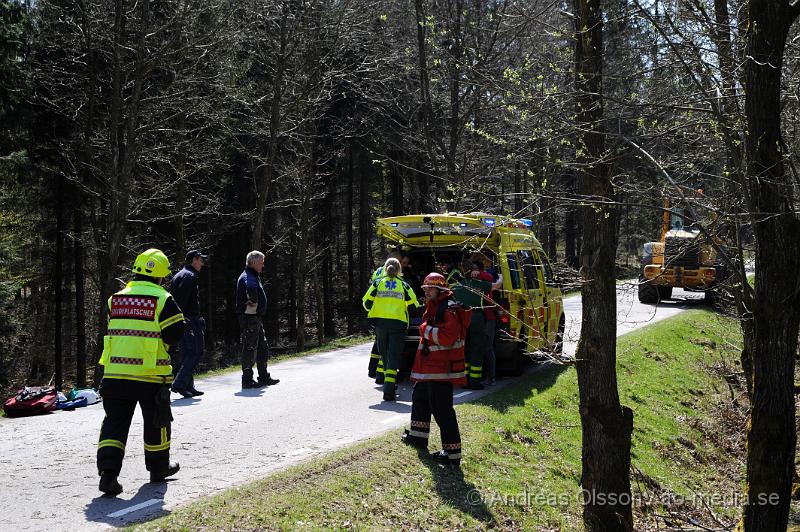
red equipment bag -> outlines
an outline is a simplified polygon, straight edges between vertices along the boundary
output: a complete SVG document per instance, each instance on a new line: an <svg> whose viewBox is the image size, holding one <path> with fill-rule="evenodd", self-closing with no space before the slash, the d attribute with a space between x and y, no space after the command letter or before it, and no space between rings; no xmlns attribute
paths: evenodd
<svg viewBox="0 0 800 532"><path fill-rule="evenodd" d="M57 398L57 393L55 389L50 387L25 387L14 396L5 401L3 407L4 411L8 417L18 417L29 416L47 413L55 409Z"/></svg>

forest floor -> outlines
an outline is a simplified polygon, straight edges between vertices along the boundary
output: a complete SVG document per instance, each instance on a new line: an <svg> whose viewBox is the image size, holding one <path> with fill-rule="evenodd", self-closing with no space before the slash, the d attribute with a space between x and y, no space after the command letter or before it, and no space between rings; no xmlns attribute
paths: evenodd
<svg viewBox="0 0 800 532"><path fill-rule="evenodd" d="M489 396L456 407L465 448L460 472L420 458L414 449L400 445L398 430L214 496L177 508L166 517L135 526L137 530L320 528L474 529L494 527L531 530L582 529L580 488L581 430L577 408L578 394L574 366L550 365ZM740 512L739 495L743 485L747 402L738 360L742 334L736 321L706 310L692 310L625 335L618 340L618 371L621 402L634 410L632 479L636 530L689 527L720 529L735 525ZM431 434L432 450L439 444L437 429Z"/></svg>

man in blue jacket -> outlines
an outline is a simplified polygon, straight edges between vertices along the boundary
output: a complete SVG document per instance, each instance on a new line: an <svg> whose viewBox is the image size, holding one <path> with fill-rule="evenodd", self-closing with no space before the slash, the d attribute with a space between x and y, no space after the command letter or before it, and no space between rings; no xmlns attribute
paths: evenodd
<svg viewBox="0 0 800 532"><path fill-rule="evenodd" d="M279 379L273 379L266 368L269 355L269 348L263 326L262 318L266 311L267 298L259 277L264 267L264 254L259 251L251 251L247 256L245 269L239 277L237 282L235 308L240 327L242 348L242 389L257 388L279 383ZM253 368L254 359L258 372L257 382L253 380Z"/></svg>
<svg viewBox="0 0 800 532"><path fill-rule="evenodd" d="M186 398L203 395L204 392L195 389L194 384L193 373L204 353L205 319L200 315L199 292L199 274L207 257L198 250L191 250L186 255L184 268L174 275L172 280L170 292L183 313L186 324L185 332L180 345L180 363L172 387L172 391L180 394Z"/></svg>

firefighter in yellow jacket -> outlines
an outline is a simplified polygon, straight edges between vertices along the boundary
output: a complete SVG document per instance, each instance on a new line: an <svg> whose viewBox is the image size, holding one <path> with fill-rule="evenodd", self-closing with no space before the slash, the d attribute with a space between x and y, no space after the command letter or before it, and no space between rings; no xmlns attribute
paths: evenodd
<svg viewBox="0 0 800 532"><path fill-rule="evenodd" d="M143 429L145 464L152 482L159 482L179 471L179 463L169 461L171 431L170 388L172 376L168 347L179 342L184 332L184 319L180 309L171 296L160 284L169 273L169 260L163 252L157 249L148 249L136 258L133 268L133 277L126 287L109 298L109 322L100 363L104 368L100 391L106 415L102 423L97 452L97 465L100 476L99 490L109 495L116 495L122 492L122 487L117 480L125 452L128 433L136 405L140 405L144 423Z"/></svg>
<svg viewBox="0 0 800 532"><path fill-rule="evenodd" d="M401 264L396 258L389 258L384 265L386 276L373 281L361 300L368 313L368 322L375 328L379 353L382 359L384 372L383 397L384 401L396 401L396 380L409 320L408 306L417 305L417 299L409 284L400 278Z"/></svg>

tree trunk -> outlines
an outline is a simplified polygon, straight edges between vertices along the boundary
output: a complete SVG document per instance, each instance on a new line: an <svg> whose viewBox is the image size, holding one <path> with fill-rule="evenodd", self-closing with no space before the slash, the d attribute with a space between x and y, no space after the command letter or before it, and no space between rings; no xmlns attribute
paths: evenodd
<svg viewBox="0 0 800 532"><path fill-rule="evenodd" d="M716 25L711 35L718 53L720 75L722 82L722 90L720 96L719 110L723 115L720 123L725 137L728 153L726 166L731 175L736 177L723 180L723 195L734 197L742 192L736 186L736 182L742 183L744 168L742 162L743 155L741 147L737 141L740 128L738 121L740 114L736 89L734 58L732 44L730 15L727 0L714 0L714 15ZM737 264L739 272L729 272L734 276L739 277L740 290L733 290L743 336L743 347L740 358L745 378L748 397L752 403L752 364L754 337L754 330L751 313L753 307L752 294L746 285L747 281L741 252ZM736 238L739 238L738 221ZM741 245L736 246L741 251Z"/></svg>
<svg viewBox="0 0 800 532"><path fill-rule="evenodd" d="M461 0L455 0L452 5L450 25L450 39L451 43L448 47L450 63L448 69L450 80L450 98L449 105L450 115L448 121L448 143L446 154L447 177L450 183L455 184L459 182L456 161L460 136L461 107L462 95L461 74L463 67L462 19L464 8ZM449 187L444 187L444 201L449 204L455 199ZM455 210L455 204L451 208L447 210Z"/></svg>
<svg viewBox="0 0 800 532"><path fill-rule="evenodd" d="M149 2L138 3L139 19L132 87L124 87L129 70L122 60L122 50L128 45L123 42L127 20L123 0L116 0L112 62L111 120L109 126L109 150L112 157L107 169L108 192L110 197L104 252L101 256L103 275L101 279L100 302L98 313L98 337L96 363L99 359L107 324L107 313L106 300L114 291L114 280L119 262L121 245L127 230L127 220L129 212L131 181L137 157L139 106L145 78L152 64L148 59L150 54L145 42L149 27ZM95 372L95 385L99 385L99 379L102 375L102 367L98 365Z"/></svg>
<svg viewBox="0 0 800 532"><path fill-rule="evenodd" d="M513 191L514 195L514 215L519 217L525 205L522 191L522 187L521 166L519 161L516 161L514 168L514 187Z"/></svg>
<svg viewBox="0 0 800 532"><path fill-rule="evenodd" d="M575 207L571 202L565 206L564 232L565 246L565 255L564 259L565 263L574 268L578 268L578 263L576 243L576 224ZM570 198L574 197L575 177L572 172L564 174L565 188Z"/></svg>
<svg viewBox="0 0 800 532"><path fill-rule="evenodd" d="M297 256L296 247L292 247L295 252L291 253L289 276L289 281L286 299L286 305L288 308L288 335L289 341L294 341L297 337L297 300L296 296L297 292L297 283L303 281L298 279L297 266ZM292 246L299 245L296 237L290 240Z"/></svg>
<svg viewBox="0 0 800 532"><path fill-rule="evenodd" d="M353 238L354 180L353 149L351 141L348 149L347 190L345 220L345 224L346 240L345 244L347 260L348 297L347 330L348 334L353 334L356 329L356 319L357 307L356 296L357 290L355 284L355 267L353 243Z"/></svg>
<svg viewBox="0 0 800 532"><path fill-rule="evenodd" d="M392 164L391 183L391 206L392 204L391 212L392 216L396 216L403 215L403 172L398 164Z"/></svg>
<svg viewBox="0 0 800 532"><path fill-rule="evenodd" d="M296 295L297 315L297 329L296 347L299 352L305 349L305 330L307 299L307 286L309 267L308 247L311 233L309 212L311 208L310 202L311 188L311 182L313 182L313 177L309 176L309 182L303 184L304 189L301 206L301 217L299 221L300 226L296 260L297 266L297 291Z"/></svg>
<svg viewBox="0 0 800 532"><path fill-rule="evenodd" d="M91 139L94 134L97 93L97 51L94 44L94 33L92 19L85 5L81 2L82 30L85 40L88 75L86 91L87 99L86 117L80 154L82 168L79 173L80 183L74 187L75 193L74 199L73 222L75 236L74 243L75 324L76 332L76 384L80 389L87 386L87 349L86 320L84 236L83 225L83 203L85 198L81 191L81 186L85 186L93 177L89 169L94 156L94 150ZM101 266L100 279L104 278Z"/></svg>
<svg viewBox="0 0 800 532"><path fill-rule="evenodd" d="M425 9L426 3L422 0L415 0L415 11L417 27L418 62L419 66L421 110L421 119L427 154L432 172L435 176L440 176L438 165L435 144L442 145L442 153L444 150L441 141L437 143L438 136L434 130L435 119L430 88L430 73L428 64L427 37L427 29L429 22ZM428 196L430 186L428 176L423 172L419 172L420 206L430 207L434 203ZM420 209L422 213L427 209Z"/></svg>
<svg viewBox="0 0 800 532"><path fill-rule="evenodd" d="M284 250L275 247L276 237L281 239L283 230L280 218L281 214L278 209L269 209L265 216L268 228L270 228L268 238L269 244L268 249L264 251L272 267L267 268L266 274L267 278L267 285L270 291L269 296L273 303L268 305L265 316L267 338L272 344L280 339L280 320L282 316L282 310L277 302L281 300L282 295L286 290L285 279L277 266L280 257ZM270 194L275 194L275 187L271 187ZM294 297L294 292L290 292L290 297Z"/></svg>
<svg viewBox="0 0 800 532"><path fill-rule="evenodd" d="M52 278L54 294L54 358L55 386L57 390L61 390L63 385L63 337L62 333L63 319L63 263L64 233L63 229L64 221L63 182L63 178L58 177L57 195L55 199L56 207L56 221L55 252Z"/></svg>
<svg viewBox="0 0 800 532"><path fill-rule="evenodd" d="M83 232L83 217L80 196L73 212L74 219L73 224L75 236L73 252L74 256L75 313L76 345L76 384L78 388L86 388L86 329L84 267Z"/></svg>
<svg viewBox="0 0 800 532"><path fill-rule="evenodd" d="M184 138L178 155L178 159L176 163L176 172L177 184L174 219L176 235L176 256L183 258L187 251L185 220L186 200L186 177L185 173L186 165L186 139ZM185 113L180 113L177 122L177 129L180 135L185 136L186 121L186 117Z"/></svg>
<svg viewBox="0 0 800 532"><path fill-rule="evenodd" d="M313 273L313 279L316 303L316 332L318 345L321 346L325 343L325 315L324 300L325 300L320 279L322 272L317 267Z"/></svg>
<svg viewBox="0 0 800 532"><path fill-rule="evenodd" d="M790 7L787 1L750 0L748 7L749 20L745 69L745 110L747 122L746 153L750 208L756 236L756 278L753 308L753 396L747 436L747 500L742 521L745 530L783 530L787 529L796 446L795 405L793 391L794 367L800 321L800 282L797 275L786 274L800 270L800 222L792 207L792 185L784 173L781 134L781 79L784 50L789 28L800 12L800 6Z"/></svg>
<svg viewBox="0 0 800 532"><path fill-rule="evenodd" d="M367 174L367 169L363 163L363 155L359 154L359 163L358 167L359 173L359 233L358 238L359 270L358 285L360 290L366 290L371 270L369 262L369 238L371 230L371 215L369 204L370 189L369 184L371 180Z"/></svg>
<svg viewBox="0 0 800 532"><path fill-rule="evenodd" d="M583 520L588 531L632 530L633 526L630 496L630 454L633 414L629 408L621 406L617 387L616 364L616 287L614 270L616 246L615 218L616 210L608 205L601 208L592 205L583 207L584 244L581 257L583 313L581 333L576 355L582 432L582 471L581 482L584 498ZM602 77L602 16L599 0L574 0L576 19L576 50L577 124L583 132L578 140L586 156L579 180L580 195L603 201L613 200L614 193L608 165L596 162L604 155Z"/></svg>
<svg viewBox="0 0 800 532"><path fill-rule="evenodd" d="M335 230L337 222L333 214L333 206L337 199L337 189L338 181L326 175L327 185L327 192L323 202L323 218L321 222L322 226L321 230L315 232L318 239L315 246L320 252L322 269L319 273L320 290L318 303L322 308L323 323L317 326L322 327L324 336L334 338L337 334L334 318L334 301L336 297L333 287L332 277L334 270L332 252L337 243L337 238L339 231Z"/></svg>
<svg viewBox="0 0 800 532"><path fill-rule="evenodd" d="M251 243L252 249L259 249L262 245L262 240L264 221L264 211L273 179L278 150L279 131L282 123L281 107L283 95L283 87L286 68L288 39L288 7L284 7L284 12L281 17L280 28L280 46L275 57L276 63L274 76L271 81L273 90L270 111L270 131L269 138L266 148L266 160L257 167L256 174L257 187L256 194L256 206Z"/></svg>
<svg viewBox="0 0 800 532"><path fill-rule="evenodd" d="M323 255L323 270L321 274L322 303L324 315L324 336L334 338L337 333L334 317L334 307L333 303L334 299L332 276L333 268L330 245L326 245Z"/></svg>

